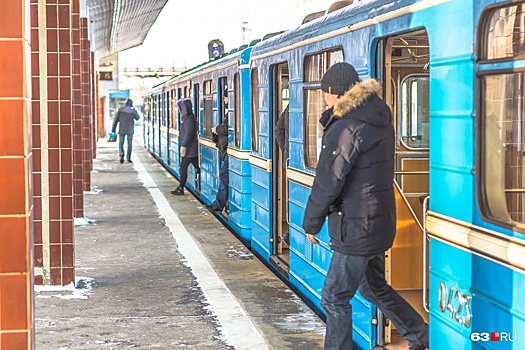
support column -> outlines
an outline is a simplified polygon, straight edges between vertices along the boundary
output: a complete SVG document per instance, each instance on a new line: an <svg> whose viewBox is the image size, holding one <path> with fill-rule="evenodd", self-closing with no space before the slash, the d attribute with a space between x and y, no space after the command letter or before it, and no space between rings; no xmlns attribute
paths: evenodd
<svg viewBox="0 0 525 350"><path fill-rule="evenodd" d="M31 57L30 38L31 32L27 31L30 21L30 0L3 2L0 14L0 106L0 288L0 349L32 349L34 344L34 335L32 327L34 316L33 291L33 267L32 263L33 243L33 198L32 175L31 114Z"/></svg>
<svg viewBox="0 0 525 350"><path fill-rule="evenodd" d="M91 191L91 177L93 154L92 156L91 131L92 126L91 117L91 94L90 60L91 56L90 51L90 45L88 37L88 23L87 18L83 17L81 20L81 59L82 103L82 134L83 156L83 191Z"/></svg>
<svg viewBox="0 0 525 350"><path fill-rule="evenodd" d="M84 197L83 193L84 189L83 182L83 154L82 131L82 91L81 72L82 68L81 61L81 33L80 10L80 0L73 0L72 13L72 70L73 116L73 170L74 204L74 217L80 219L84 219Z"/></svg>
<svg viewBox="0 0 525 350"><path fill-rule="evenodd" d="M35 219L38 229L35 233L35 262L36 268L35 283L46 285L66 285L74 282L73 215L73 170L72 127L71 18L71 5L67 2L58 3L54 0L32 0L32 23L33 81L35 85L33 92L33 107L35 111L33 118L33 138L35 145L34 174L34 180L38 188L35 192L35 202L39 204L35 210Z"/></svg>

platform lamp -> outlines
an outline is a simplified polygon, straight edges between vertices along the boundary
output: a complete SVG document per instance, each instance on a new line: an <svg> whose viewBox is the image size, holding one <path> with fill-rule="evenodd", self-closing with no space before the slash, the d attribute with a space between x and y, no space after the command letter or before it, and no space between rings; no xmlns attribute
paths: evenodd
<svg viewBox="0 0 525 350"><path fill-rule="evenodd" d="M218 39L214 39L208 43L208 47L209 59L211 60L216 59L222 56L224 52L224 46L222 42Z"/></svg>

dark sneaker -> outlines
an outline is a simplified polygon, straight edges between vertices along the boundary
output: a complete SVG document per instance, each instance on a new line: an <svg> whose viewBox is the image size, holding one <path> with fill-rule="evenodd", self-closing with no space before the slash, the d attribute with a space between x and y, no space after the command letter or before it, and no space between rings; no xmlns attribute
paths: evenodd
<svg viewBox="0 0 525 350"><path fill-rule="evenodd" d="M206 208L211 211L216 212L221 212L223 211L217 208L213 205L206 205Z"/></svg>
<svg viewBox="0 0 525 350"><path fill-rule="evenodd" d="M129 163L133 163L132 160L128 160L127 162Z"/></svg>
<svg viewBox="0 0 525 350"><path fill-rule="evenodd" d="M182 188L178 187L176 189L170 192L171 194L176 195L184 195L184 190Z"/></svg>
<svg viewBox="0 0 525 350"><path fill-rule="evenodd" d="M120 155L120 162L121 164L124 163L124 155Z"/></svg>

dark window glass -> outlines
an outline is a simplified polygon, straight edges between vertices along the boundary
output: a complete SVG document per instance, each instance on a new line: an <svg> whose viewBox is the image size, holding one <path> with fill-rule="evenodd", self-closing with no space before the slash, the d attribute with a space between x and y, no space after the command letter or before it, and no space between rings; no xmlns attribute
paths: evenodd
<svg viewBox="0 0 525 350"><path fill-rule="evenodd" d="M241 140L241 107L240 84L240 78L239 74L235 74L234 77L234 113L235 123L234 127L235 133L234 131L235 146L240 148Z"/></svg>
<svg viewBox="0 0 525 350"><path fill-rule="evenodd" d="M213 81L209 80L204 82L204 94L203 98L204 102L203 104L204 114L204 133L203 137L207 139L212 139L212 132L211 130L214 125L213 116L213 101L212 86L212 82Z"/></svg>
<svg viewBox="0 0 525 350"><path fill-rule="evenodd" d="M259 132L259 117L258 113L259 95L259 88L258 70L254 68L251 72L251 131L252 147L252 151L258 152L259 148L259 140L258 136Z"/></svg>

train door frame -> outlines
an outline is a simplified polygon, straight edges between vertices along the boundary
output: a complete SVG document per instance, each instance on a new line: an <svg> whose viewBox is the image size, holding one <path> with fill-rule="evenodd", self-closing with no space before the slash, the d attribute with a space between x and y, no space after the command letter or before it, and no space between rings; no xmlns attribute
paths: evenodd
<svg viewBox="0 0 525 350"><path fill-rule="evenodd" d="M224 75L217 78L217 99L218 119L218 123L217 125L222 123L225 117L229 129L229 105L230 105L228 76ZM226 202L225 206L223 210L223 214L227 217L229 213L229 199L230 195L229 186L229 180L226 195ZM220 150L218 149L219 175L222 163L220 160ZM228 97L228 103L224 102L224 97Z"/></svg>
<svg viewBox="0 0 525 350"><path fill-rule="evenodd" d="M166 135L165 145L166 159L166 164L169 165L170 163L170 150L169 152L170 146L170 128L172 115L171 104L171 92L168 88L165 92L166 99L165 103L166 117L165 123Z"/></svg>
<svg viewBox="0 0 525 350"><path fill-rule="evenodd" d="M271 82L270 92L271 96L270 103L272 135L272 176L271 185L272 211L272 253L270 260L282 274L288 277L290 264L290 256L289 237L287 244L285 237L286 226L289 225L288 212L288 186L286 172L285 159L283 159L283 153L278 146L274 132L278 119L285 108L285 101L289 101L289 66L288 61L284 61L270 66Z"/></svg>
<svg viewBox="0 0 525 350"><path fill-rule="evenodd" d="M200 117L200 84L197 82L191 82L190 80L190 85L192 86L191 91L191 95L190 100L192 101L193 105L193 111L197 121L197 128L199 123ZM201 179L200 172L196 174L195 188L196 192L200 194L201 188ZM200 155L198 159L199 164L199 168L201 165L201 159Z"/></svg>
<svg viewBox="0 0 525 350"><path fill-rule="evenodd" d="M403 226L410 227L401 229L398 224L396 239L392 248L385 253L385 276L388 282L395 289L428 321L428 314L425 310L422 302L424 291L423 284L427 266L423 267L423 250L423 201L415 205L413 198L410 202L405 194L403 184L408 176L420 176L415 182L419 181L426 185L425 197L428 197L428 163L430 147L423 148L419 151L406 146L400 134L402 129L401 123L402 107L400 88L405 80L412 76L423 76L430 77L430 49L428 39L428 33L425 28L417 29L381 38L377 44L376 59L376 77L383 83L385 101L392 109L394 127L396 131L396 146L395 183L397 212L398 222L404 221ZM400 336L393 337L391 323L379 312L380 327L379 338L381 344L404 342ZM426 170L404 170L404 163L406 159L418 161L425 160L427 165ZM406 273L406 267L411 267L415 281L412 286L398 277L403 267ZM400 250L396 254L396 249L409 239L412 241L411 254ZM407 54L406 60L414 60L395 71L398 62L403 61ZM400 256L416 256L417 263L405 260ZM405 48L395 46L396 41L406 44ZM415 44L411 44L410 38L415 38ZM430 102L430 89L426 100ZM426 180L421 181L421 176L426 176ZM410 71L422 70L417 74ZM420 43L426 40L426 46ZM407 220L411 220L410 224L406 224Z"/></svg>

